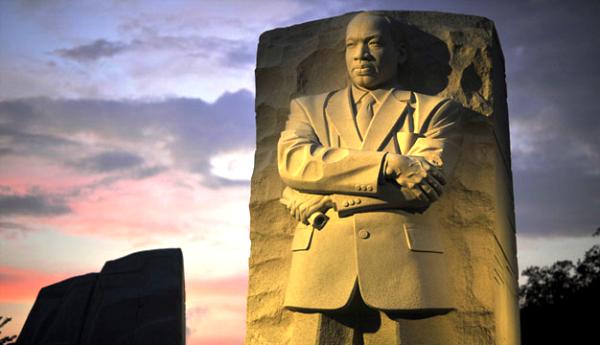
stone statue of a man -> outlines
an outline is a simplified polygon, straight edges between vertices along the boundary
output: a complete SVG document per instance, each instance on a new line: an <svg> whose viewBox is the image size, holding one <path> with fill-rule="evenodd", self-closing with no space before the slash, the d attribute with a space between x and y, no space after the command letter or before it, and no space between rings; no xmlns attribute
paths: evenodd
<svg viewBox="0 0 600 345"><path fill-rule="evenodd" d="M404 90L397 82L398 67L407 60L407 44L389 17L373 13L364 12L355 16L347 26L345 59L350 82L348 87L326 93L298 98L291 101L289 118L278 142L278 167L280 176L286 185L282 200L299 223L295 231L292 247L293 253L284 306L295 311L309 313L319 312L352 329L356 338L362 337L365 344L399 344L398 319L433 316L451 312L453 305L445 290L450 273L445 269L445 255L439 227L427 211L429 205L440 197L454 166L461 139L458 121L462 108L451 100Z"/></svg>

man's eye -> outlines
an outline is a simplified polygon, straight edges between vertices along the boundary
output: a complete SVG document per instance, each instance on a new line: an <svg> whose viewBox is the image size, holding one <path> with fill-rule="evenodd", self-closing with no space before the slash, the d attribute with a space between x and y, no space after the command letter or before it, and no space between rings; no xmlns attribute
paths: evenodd
<svg viewBox="0 0 600 345"><path fill-rule="evenodd" d="M372 41L368 43L370 44L368 45L375 46L382 46L381 42L377 41Z"/></svg>
<svg viewBox="0 0 600 345"><path fill-rule="evenodd" d="M346 45L346 47L353 47L355 44L352 42L347 42Z"/></svg>

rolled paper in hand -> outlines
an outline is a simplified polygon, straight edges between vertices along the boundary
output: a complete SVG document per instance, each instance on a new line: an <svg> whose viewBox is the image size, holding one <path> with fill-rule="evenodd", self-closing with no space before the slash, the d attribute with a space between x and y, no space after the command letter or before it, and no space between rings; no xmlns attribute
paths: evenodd
<svg viewBox="0 0 600 345"><path fill-rule="evenodd" d="M319 230L323 228L329 219L324 213L318 211L313 213L309 216L307 220L310 225ZM289 208L291 203L290 201L295 198L298 198L300 193L294 190L287 186L284 190L280 199L280 202Z"/></svg>
<svg viewBox="0 0 600 345"><path fill-rule="evenodd" d="M329 219L324 213L320 212L314 212L309 216L308 220L309 224L313 226L316 229L321 230L325 225Z"/></svg>

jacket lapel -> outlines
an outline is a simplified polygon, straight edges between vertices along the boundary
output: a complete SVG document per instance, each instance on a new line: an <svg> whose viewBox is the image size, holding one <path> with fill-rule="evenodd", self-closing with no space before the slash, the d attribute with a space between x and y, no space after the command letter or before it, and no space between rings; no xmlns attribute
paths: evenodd
<svg viewBox="0 0 600 345"><path fill-rule="evenodd" d="M369 151L381 151L384 143L391 133L397 130L396 125L400 119L413 110L412 106L408 106L408 102L411 98L411 92L407 91L392 91L387 97L374 116L365 136L361 149Z"/></svg>
<svg viewBox="0 0 600 345"><path fill-rule="evenodd" d="M350 88L347 87L335 93L330 99L326 108L326 115L328 116L329 120L337 130L345 144L350 148L361 148L361 142L359 134L355 124L352 108L350 93Z"/></svg>

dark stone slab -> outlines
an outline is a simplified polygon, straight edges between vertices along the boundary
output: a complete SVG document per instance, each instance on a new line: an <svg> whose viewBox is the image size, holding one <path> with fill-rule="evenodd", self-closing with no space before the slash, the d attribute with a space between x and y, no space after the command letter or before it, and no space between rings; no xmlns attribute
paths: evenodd
<svg viewBox="0 0 600 345"><path fill-rule="evenodd" d="M42 288L39 293L35 303L30 312L17 341L18 345L51 344L78 344L86 313L92 292L99 274L94 273L73 277L55 284Z"/></svg>
<svg viewBox="0 0 600 345"><path fill-rule="evenodd" d="M82 335L81 345L119 344L170 345L184 344L185 324L183 259L180 250L166 249L135 253L106 263L99 277Z"/></svg>
<svg viewBox="0 0 600 345"><path fill-rule="evenodd" d="M18 345L85 345L108 344L181 345L185 344L185 296L182 252L178 249L160 249L135 253L106 263L101 272L75 277L42 289L17 341Z"/></svg>

